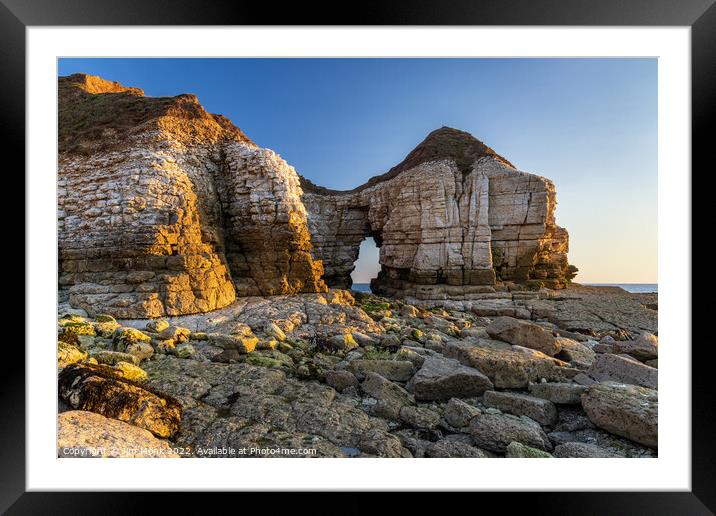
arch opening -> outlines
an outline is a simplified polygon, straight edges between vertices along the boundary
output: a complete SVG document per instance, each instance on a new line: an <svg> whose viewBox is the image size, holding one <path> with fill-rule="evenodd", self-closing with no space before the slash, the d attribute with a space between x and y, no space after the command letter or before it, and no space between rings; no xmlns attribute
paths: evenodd
<svg viewBox="0 0 716 516"><path fill-rule="evenodd" d="M364 292L371 292L370 284L372 280L376 278L380 270L379 257L379 248L372 236L367 236L361 243L359 248L358 257L354 264L354 268L351 274L352 285L352 289Z"/></svg>

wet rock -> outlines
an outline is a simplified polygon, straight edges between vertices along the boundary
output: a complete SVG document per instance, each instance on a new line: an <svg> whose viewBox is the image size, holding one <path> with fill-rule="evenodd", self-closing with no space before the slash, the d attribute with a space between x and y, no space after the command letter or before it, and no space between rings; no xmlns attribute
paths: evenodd
<svg viewBox="0 0 716 516"><path fill-rule="evenodd" d="M593 444L577 442L571 442L562 444L556 446L553 453L555 457L562 458L620 458L621 456L611 451Z"/></svg>
<svg viewBox="0 0 716 516"><path fill-rule="evenodd" d="M658 390L658 370L641 363L636 360L623 357L618 355L608 354L602 354L597 357L592 365L587 372L588 375L598 381L611 381L636 385Z"/></svg>
<svg viewBox="0 0 716 516"><path fill-rule="evenodd" d="M536 324L529 322L508 317L497 317L487 326L486 331L492 338L504 341L514 345L517 345L537 350L550 356L553 356L560 351L560 345L558 340L548 331Z"/></svg>
<svg viewBox="0 0 716 516"><path fill-rule="evenodd" d="M506 449L506 458L554 458L551 454L540 449L535 448L516 442L511 442Z"/></svg>
<svg viewBox="0 0 716 516"><path fill-rule="evenodd" d="M478 396L487 390L494 389L493 385L489 378L476 369L461 364L458 360L435 356L426 358L422 366L410 382L410 386L417 400L443 400L455 397L471 397Z"/></svg>
<svg viewBox="0 0 716 516"><path fill-rule="evenodd" d="M408 361L390 360L371 360L357 359L350 362L347 368L360 380L364 379L367 372L374 372L391 381L404 382L408 381L413 375L415 371L412 363Z"/></svg>
<svg viewBox="0 0 716 516"><path fill-rule="evenodd" d="M656 448L658 443L658 391L642 387L610 382L591 385L582 396L582 405L591 422L597 426L607 431L627 438L644 445Z"/></svg>
<svg viewBox="0 0 716 516"><path fill-rule="evenodd" d="M550 450L552 446L548 438L538 423L526 417L519 417L507 414L493 414L484 412L472 419L469 425L470 433L478 447L495 452L505 452L508 445L514 441L543 450Z"/></svg>
<svg viewBox="0 0 716 516"><path fill-rule="evenodd" d="M658 358L658 338L653 334L649 332L644 332L638 336L636 340L615 341L613 347L613 353L618 354L622 353L630 355L640 360L650 360Z"/></svg>
<svg viewBox="0 0 716 516"><path fill-rule="evenodd" d="M60 374L58 380L59 397L72 408L94 412L113 419L117 419L148 430L158 437L171 437L178 431L181 418L181 407L175 399L155 391L146 389L121 377L118 373L105 366L77 365L67 366Z"/></svg>
<svg viewBox="0 0 716 516"><path fill-rule="evenodd" d="M485 393L484 400L484 404L518 416L526 416L535 421L543 425L554 425L557 420L557 412L556 408L552 402L544 399L531 396L524 394L512 392L505 392L489 391Z"/></svg>
<svg viewBox="0 0 716 516"><path fill-rule="evenodd" d="M115 419L111 419L92 412L75 410L71 410L58 414L58 457L84 458L89 457L125 457L162 458L179 457L168 442L157 438L148 431Z"/></svg>
<svg viewBox="0 0 716 516"><path fill-rule="evenodd" d="M445 356L455 358L464 364L475 368L487 376L493 383L495 387L501 389L526 387L530 381L540 381L543 377L549 381L559 381L565 377L552 358L545 355L530 355L514 351L502 351L476 346L469 343L456 341L448 343L445 350Z"/></svg>
<svg viewBox="0 0 716 516"><path fill-rule="evenodd" d="M581 404L581 396L587 388L585 386L574 383L529 383L529 390L532 395L548 400L556 404Z"/></svg>

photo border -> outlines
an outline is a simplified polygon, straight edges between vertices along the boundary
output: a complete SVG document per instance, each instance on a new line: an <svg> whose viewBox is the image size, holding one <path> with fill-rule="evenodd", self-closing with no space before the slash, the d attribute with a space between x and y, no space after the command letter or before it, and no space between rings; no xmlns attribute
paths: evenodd
<svg viewBox="0 0 716 516"><path fill-rule="evenodd" d="M412 5L389 2L359 10L350 21L351 25L645 25L690 26L692 35L692 167L706 168L707 153L713 146L706 129L713 123L716 85L716 9L711 1L641 1L626 2L614 0L599 2L520 1L511 0L500 2L422 2ZM25 107L25 29L30 25L259 25L269 19L274 26L303 20L305 25L346 25L346 20L330 8L319 15L302 5L280 11L269 6L244 6L226 2L177 1L169 8L165 2L125 2L120 5L105 1L42 1L0 0L0 54L3 63L1 113L5 137L2 141L8 157L16 153L20 166L24 165ZM716 505L716 494L711 487L715 473L713 403L706 345L692 349L692 449L699 451L692 455L692 493L586 493L532 493L514 498L530 505L530 511L550 510L555 513L579 509L583 513L627 513L672 514L676 512L709 514ZM71 493L25 493L25 367L23 354L6 373L0 394L0 406L4 408L1 427L4 445L0 450L0 512L13 505L11 513L22 513L53 508L52 513L78 512ZM141 496L114 492L83 495L81 512L135 512ZM173 492L176 501L186 505L188 498ZM370 500L362 497L354 509L364 506ZM690 344L690 335L685 335L684 345Z"/></svg>

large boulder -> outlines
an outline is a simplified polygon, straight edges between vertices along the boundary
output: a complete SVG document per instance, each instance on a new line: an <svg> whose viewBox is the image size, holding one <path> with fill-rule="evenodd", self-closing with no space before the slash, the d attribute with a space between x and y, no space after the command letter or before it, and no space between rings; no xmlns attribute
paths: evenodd
<svg viewBox="0 0 716 516"><path fill-rule="evenodd" d="M476 369L463 365L457 360L436 356L426 358L422 366L412 379L409 384L417 400L443 400L455 397L472 397L481 395L486 391L494 388L489 378Z"/></svg>
<svg viewBox="0 0 716 516"><path fill-rule="evenodd" d="M642 387L610 382L591 385L582 396L582 405L591 422L597 426L607 431L627 438L638 443L654 448L658 447L658 391Z"/></svg>
<svg viewBox="0 0 716 516"><path fill-rule="evenodd" d="M148 430L158 437L166 438L172 436L179 430L182 408L178 401L171 397L150 389L141 387L135 383L123 378L121 374L106 366L81 365L76 364L66 367L60 374L58 380L59 397L69 406L75 409L94 412L113 419L117 419Z"/></svg>
<svg viewBox="0 0 716 516"><path fill-rule="evenodd" d="M658 338L653 334L649 332L644 332L638 336L636 340L616 341L613 344L613 352L618 354L622 353L630 355L640 360L650 360L658 358Z"/></svg>
<svg viewBox="0 0 716 516"><path fill-rule="evenodd" d="M363 391L378 400L374 410L377 415L391 419L400 420L401 409L405 406L414 405L414 398L404 389L396 384L373 372L367 372L365 379L361 385Z"/></svg>
<svg viewBox="0 0 716 516"><path fill-rule="evenodd" d="M519 416L526 416L539 423L545 425L555 425L558 415L555 405L550 401L540 398L520 393L512 392L489 391L485 393L484 402L487 406L496 408L509 413Z"/></svg>
<svg viewBox="0 0 716 516"><path fill-rule="evenodd" d="M561 368L555 360L548 356L535 351L533 355L515 351L498 350L477 346L466 342L454 341L447 344L445 350L445 356L456 359L464 364L477 369L487 376L493 383L496 388L505 389L526 387L530 381L539 381L543 378L549 381L559 381L565 379Z"/></svg>
<svg viewBox="0 0 716 516"><path fill-rule="evenodd" d="M559 341L551 333L541 326L534 323L509 317L504 316L495 318L487 327L486 331L492 338L543 352L547 355L553 356L560 351Z"/></svg>
<svg viewBox="0 0 716 516"><path fill-rule="evenodd" d="M149 431L115 419L111 419L89 411L72 410L58 414L58 438L57 445L59 457L85 458L90 457L125 457L162 458L179 457L168 442L157 438Z"/></svg>
<svg viewBox="0 0 716 516"><path fill-rule="evenodd" d="M658 390L658 370L635 360L612 354L600 354L595 360L586 373L597 381L611 381L636 385Z"/></svg>
<svg viewBox="0 0 716 516"><path fill-rule="evenodd" d="M560 348L559 358L560 358L566 361L587 366L591 365L595 359L596 353L587 345L572 339L563 337L557 337L557 342Z"/></svg>
<svg viewBox="0 0 716 516"><path fill-rule="evenodd" d="M472 419L469 426L470 433L476 445L490 451L504 453L511 442L517 442L525 445L543 450L550 450L552 446L547 436L538 423L525 416L521 417L507 414L483 412Z"/></svg>

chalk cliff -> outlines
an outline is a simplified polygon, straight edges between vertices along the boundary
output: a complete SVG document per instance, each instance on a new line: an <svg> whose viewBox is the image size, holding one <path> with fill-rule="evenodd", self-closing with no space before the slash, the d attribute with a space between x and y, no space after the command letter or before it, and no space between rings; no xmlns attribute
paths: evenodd
<svg viewBox="0 0 716 516"><path fill-rule="evenodd" d="M325 292L329 286L347 288L361 242L371 235L380 247L381 271L372 286L377 293L426 300L469 299L470 295L490 292L498 281L539 282L547 287L562 288L577 270L567 262L568 233L555 223L556 189L548 179L516 170L508 161L465 132L443 127L433 132L396 167L353 190L340 193L313 185L271 150L259 148L226 118L205 112L193 94L167 98L146 98L141 90L87 75L78 74L59 78L59 150L58 191L59 285L74 306L123 318L138 318L206 312L231 304L237 296Z"/></svg>
<svg viewBox="0 0 716 516"><path fill-rule="evenodd" d="M490 291L497 281L534 282L552 288L563 288L577 270L567 263L568 233L555 223L556 192L553 183L548 179L516 170L511 163L467 133L446 127L433 132L395 168L351 191L333 191L321 188L304 179L303 201L307 208L316 257L322 260L329 286L348 288L361 241L371 235L380 247L381 272L372 283L373 291L386 295L429 300L460 299Z"/></svg>
<svg viewBox="0 0 716 516"><path fill-rule="evenodd" d="M58 214L60 287L67 287L72 305L125 318L152 317L210 311L230 304L238 296L326 291L320 262L313 259L297 173L272 151L257 147L224 117L206 113L192 94L168 98L146 98L142 91L79 73L59 79L59 129Z"/></svg>

